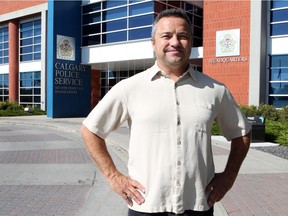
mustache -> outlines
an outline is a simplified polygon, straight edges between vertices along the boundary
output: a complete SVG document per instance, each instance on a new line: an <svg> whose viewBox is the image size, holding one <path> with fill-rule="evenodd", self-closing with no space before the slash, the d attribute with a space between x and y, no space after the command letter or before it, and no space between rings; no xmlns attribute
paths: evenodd
<svg viewBox="0 0 288 216"><path fill-rule="evenodd" d="M164 48L164 52L174 51L183 52L184 52L184 49L181 47L167 47L169 48Z"/></svg>

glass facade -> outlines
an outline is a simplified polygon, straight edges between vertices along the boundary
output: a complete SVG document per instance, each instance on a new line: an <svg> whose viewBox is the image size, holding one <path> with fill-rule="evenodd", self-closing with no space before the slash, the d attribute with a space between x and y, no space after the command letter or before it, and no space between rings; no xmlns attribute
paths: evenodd
<svg viewBox="0 0 288 216"><path fill-rule="evenodd" d="M20 23L20 62L39 60L41 59L41 19L37 18L39 19L36 19Z"/></svg>
<svg viewBox="0 0 288 216"><path fill-rule="evenodd" d="M8 27L6 26L0 26L0 65L3 64L8 64L9 60L9 45L8 40L9 42L8 33Z"/></svg>
<svg viewBox="0 0 288 216"><path fill-rule="evenodd" d="M203 46L202 40L203 36L203 9L193 5L189 2L164 0L160 1L148 0L125 0L121 1L109 0L93 3L82 6L82 46L100 45L112 43L124 43L128 41L150 40L152 27L153 22L158 13L166 9L175 8L181 8L187 11L188 16L191 20L193 31L193 47L199 47ZM138 64L136 69L130 65L128 69L108 70L101 72L101 98L119 81L146 69L152 65L147 63L142 69Z"/></svg>
<svg viewBox="0 0 288 216"><path fill-rule="evenodd" d="M37 71L33 72L24 72L20 73L19 84L20 92L19 97L19 104L25 106L30 106L35 108L40 109L41 101L41 73L40 71Z"/></svg>
<svg viewBox="0 0 288 216"><path fill-rule="evenodd" d="M270 67L269 69L270 73L269 94L269 104L279 108L288 105L288 55L272 55L274 56L270 56Z"/></svg>
<svg viewBox="0 0 288 216"><path fill-rule="evenodd" d="M7 73L5 74L0 74L0 101L5 101L9 99L9 74Z"/></svg>
<svg viewBox="0 0 288 216"><path fill-rule="evenodd" d="M147 69L147 68L152 66L152 64L147 62L143 62L143 64L139 66L139 63L137 63L133 61L128 61L124 64L126 64L126 69L124 70L119 68L120 69L112 69L105 70L101 71L100 83L101 93L101 98L117 83L122 80L132 76ZM113 68L117 68L119 67L117 65L113 65ZM109 62L108 65L109 67Z"/></svg>
<svg viewBox="0 0 288 216"><path fill-rule="evenodd" d="M152 25L154 18L160 11L171 8L182 8L186 10L193 26L193 47L202 47L203 27L203 9L186 2L180 1L172 1L164 0L166 1L139 0L135 1L131 0L120 1L110 0L93 3L83 6L82 11L82 46L98 45L110 43L131 41L151 38Z"/></svg>
<svg viewBox="0 0 288 216"><path fill-rule="evenodd" d="M288 35L288 1L282 1L271 1L271 18L270 22L271 26L271 36L279 36Z"/></svg>

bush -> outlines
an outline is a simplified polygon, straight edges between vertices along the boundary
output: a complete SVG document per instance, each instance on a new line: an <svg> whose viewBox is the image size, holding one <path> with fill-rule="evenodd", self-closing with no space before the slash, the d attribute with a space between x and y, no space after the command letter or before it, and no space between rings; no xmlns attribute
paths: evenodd
<svg viewBox="0 0 288 216"><path fill-rule="evenodd" d="M19 103L16 102L11 102L7 101L3 102L0 101L0 110L23 110L23 107L17 104Z"/></svg>
<svg viewBox="0 0 288 216"><path fill-rule="evenodd" d="M251 116L261 116L265 117L265 137L266 141L270 142L274 142L279 144L288 146L288 106L286 106L280 109L275 108L274 106L265 104L262 104L258 107L254 106L240 105L239 106L241 110L246 117ZM220 133L218 126L214 122L212 129L212 134L215 135L219 135Z"/></svg>
<svg viewBox="0 0 288 216"><path fill-rule="evenodd" d="M20 105L16 102L11 102L7 101L3 102L0 101L0 116L21 116L38 115L44 115L45 113L45 111L35 109L30 107L30 110L32 110L28 112L24 111L24 107Z"/></svg>

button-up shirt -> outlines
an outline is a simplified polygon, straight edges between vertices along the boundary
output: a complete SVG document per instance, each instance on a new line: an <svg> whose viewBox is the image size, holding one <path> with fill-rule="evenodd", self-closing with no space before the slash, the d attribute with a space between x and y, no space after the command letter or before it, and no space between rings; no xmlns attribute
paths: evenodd
<svg viewBox="0 0 288 216"><path fill-rule="evenodd" d="M214 175L214 167L211 143L211 128L215 119L227 140L246 135L250 130L250 126L241 112L227 88L222 84L203 74L194 70L192 66L176 81L172 80L155 65L153 67L120 82L113 87L91 112L83 123L88 129L100 137L105 139L111 131L120 126L123 122L127 121L130 128L129 157L128 166L129 176L142 184L147 189L144 195L145 201L141 206L134 202L132 209L141 212L173 212L178 214L190 209L200 211L208 210L206 187Z"/></svg>

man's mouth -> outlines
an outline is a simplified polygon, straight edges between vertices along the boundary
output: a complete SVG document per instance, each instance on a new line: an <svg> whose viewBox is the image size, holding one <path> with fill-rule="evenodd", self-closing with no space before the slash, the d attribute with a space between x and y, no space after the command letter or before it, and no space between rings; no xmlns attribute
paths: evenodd
<svg viewBox="0 0 288 216"><path fill-rule="evenodd" d="M165 51L165 52L176 53L183 53L183 50L181 49L168 49L166 50Z"/></svg>

